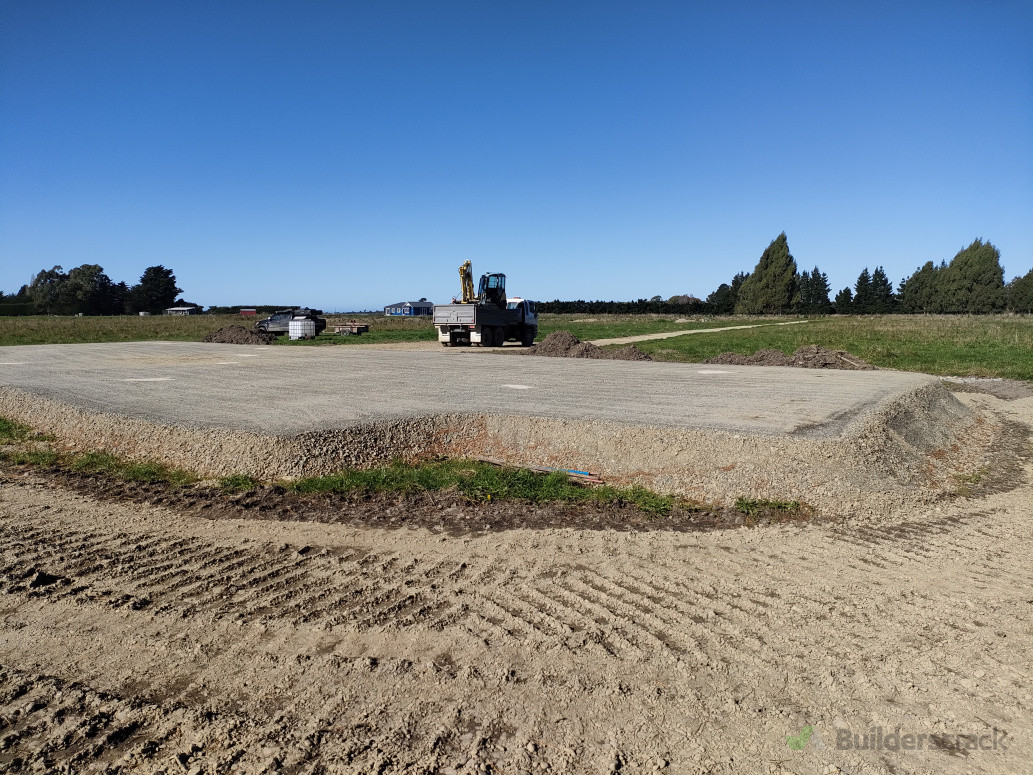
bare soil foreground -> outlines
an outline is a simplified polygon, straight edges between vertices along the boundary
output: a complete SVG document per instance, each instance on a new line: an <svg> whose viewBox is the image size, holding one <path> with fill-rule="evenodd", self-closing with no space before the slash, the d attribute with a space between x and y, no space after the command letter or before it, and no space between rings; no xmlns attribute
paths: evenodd
<svg viewBox="0 0 1033 775"><path fill-rule="evenodd" d="M691 532L556 528L463 531L361 524L343 517L335 524L299 521L288 512L255 520L247 509L210 519L197 511L113 499L71 490L62 480L10 467L0 469L0 770L14 772L567 773L662 772L683 773L1019 773L1033 771L1033 617L1033 485L1028 434L1033 425L1033 397L1005 400L973 392L960 398L998 416L1013 442L963 497L893 513L863 512L852 519Z"/></svg>

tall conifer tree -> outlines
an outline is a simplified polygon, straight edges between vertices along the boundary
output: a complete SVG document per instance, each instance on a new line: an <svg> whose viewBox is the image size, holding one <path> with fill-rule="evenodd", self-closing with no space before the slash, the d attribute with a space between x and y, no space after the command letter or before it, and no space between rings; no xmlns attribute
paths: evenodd
<svg viewBox="0 0 1033 775"><path fill-rule="evenodd" d="M739 291L735 312L743 314L784 314L790 312L798 302L799 295L796 263L789 251L786 234L783 232L765 249L755 269L744 281Z"/></svg>

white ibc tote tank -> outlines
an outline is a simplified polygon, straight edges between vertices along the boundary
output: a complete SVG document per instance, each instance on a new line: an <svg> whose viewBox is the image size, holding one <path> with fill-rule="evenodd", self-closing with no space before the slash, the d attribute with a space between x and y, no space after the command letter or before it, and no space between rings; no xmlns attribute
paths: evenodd
<svg viewBox="0 0 1033 775"><path fill-rule="evenodd" d="M290 340L314 339L316 335L316 325L314 320L308 319L293 319L289 322L288 331Z"/></svg>

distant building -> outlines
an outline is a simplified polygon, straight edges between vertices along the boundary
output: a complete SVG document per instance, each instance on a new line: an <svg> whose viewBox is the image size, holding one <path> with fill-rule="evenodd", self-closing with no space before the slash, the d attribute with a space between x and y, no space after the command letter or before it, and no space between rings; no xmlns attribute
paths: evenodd
<svg viewBox="0 0 1033 775"><path fill-rule="evenodd" d="M434 307L434 303L428 302L425 298L418 301L408 301L386 306L384 309L385 316L428 316L433 315Z"/></svg>
<svg viewBox="0 0 1033 775"><path fill-rule="evenodd" d="M239 311L239 315L247 317L253 317L257 316L257 308L241 308Z"/></svg>
<svg viewBox="0 0 1033 775"><path fill-rule="evenodd" d="M197 306L185 306L181 307L171 307L164 310L164 315L192 315L201 314L201 308Z"/></svg>

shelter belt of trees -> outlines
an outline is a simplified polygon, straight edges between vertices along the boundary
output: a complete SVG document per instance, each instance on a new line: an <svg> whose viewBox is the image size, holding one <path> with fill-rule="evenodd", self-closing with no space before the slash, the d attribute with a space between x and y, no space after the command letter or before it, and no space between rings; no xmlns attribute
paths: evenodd
<svg viewBox="0 0 1033 775"><path fill-rule="evenodd" d="M831 289L827 275L816 266L810 271L799 272L783 231L765 250L753 271L737 273L729 283L723 283L704 300L688 295L673 296L665 301L660 296L629 302L607 301L556 301L538 303L539 311L554 313L652 313L724 315L737 314L866 314L909 313L980 314L1010 311L1018 313L1033 313L1033 270L1006 283L998 249L979 238L957 253L950 262L928 262L900 282L896 292L882 265L871 271L865 266L852 289L844 287L830 300Z"/></svg>
<svg viewBox="0 0 1033 775"><path fill-rule="evenodd" d="M84 264L65 273L60 265L40 272L16 294L7 296L0 293L0 314L106 315L135 314L142 312L157 314L171 306L189 304L176 298L182 291L176 284L176 278L172 271L160 265L146 268L138 283L130 287L124 282L114 283L99 265Z"/></svg>
<svg viewBox="0 0 1033 775"><path fill-rule="evenodd" d="M866 314L909 313L982 314L1009 311L1017 313L1033 313L1033 269L1005 284L999 249L979 238L957 253L951 261L927 262L901 281L895 291L883 267L864 268L853 287L840 289L832 299L828 276L817 267L799 272L784 231L766 247L752 273L740 272L702 300L689 294L627 301L543 301L537 306L542 313L656 313L724 315L737 314ZM193 305L176 297L182 292L172 271L160 265L146 268L138 284L114 283L99 265L85 264L65 273L59 265L39 273L15 295L0 294L0 315L62 314L107 315L115 314L158 313L170 306ZM209 311L236 311L232 308L213 308Z"/></svg>

